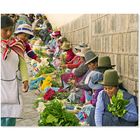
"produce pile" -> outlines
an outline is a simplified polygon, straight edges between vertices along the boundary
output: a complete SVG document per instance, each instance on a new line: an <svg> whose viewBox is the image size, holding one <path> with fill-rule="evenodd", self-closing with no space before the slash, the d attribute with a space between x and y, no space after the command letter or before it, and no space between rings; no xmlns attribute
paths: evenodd
<svg viewBox="0 0 140 140"><path fill-rule="evenodd" d="M78 126L80 125L79 121L75 115L75 114L69 111L68 111L66 102L67 102L66 98L68 97L70 93L62 88L61 77L61 76L65 71L65 69L56 68L52 65L53 59L53 58L48 56L46 52L46 48L41 46L40 44L36 44L33 49L37 55L41 58L41 63L36 62L35 60L31 60L32 72L33 76L30 80L30 90L35 90L35 93L37 96L36 100L34 102L34 106L33 106L38 112L40 116L40 118L38 121L38 125L41 126ZM65 103L63 102L64 100L65 102Z"/></svg>
<svg viewBox="0 0 140 140"><path fill-rule="evenodd" d="M123 97L123 93L119 90L116 96L114 94L112 98L112 103L110 104L108 104L108 111L110 112L115 116L119 117L123 117L127 112L126 108L125 110L126 106L127 104L128 106L129 101L128 100L124 100Z"/></svg>
<svg viewBox="0 0 140 140"><path fill-rule="evenodd" d="M51 101L49 101L46 103L41 102L44 104L44 108L40 114L40 118L39 123L38 121L39 126L79 126L79 121L75 115L69 112L64 108L62 103L59 100L55 99Z"/></svg>

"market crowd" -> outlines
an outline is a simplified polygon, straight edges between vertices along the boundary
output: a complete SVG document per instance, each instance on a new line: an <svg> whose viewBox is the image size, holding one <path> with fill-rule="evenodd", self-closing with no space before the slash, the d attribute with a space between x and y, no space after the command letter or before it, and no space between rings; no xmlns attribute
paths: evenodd
<svg viewBox="0 0 140 140"><path fill-rule="evenodd" d="M117 71L112 63L110 58L108 55L100 56L96 54L91 50L91 46L89 46L83 42L73 45L66 37L62 35L61 30L53 27L47 18L45 14L2 14L1 17L1 126L16 126L16 119L20 117L23 108L22 99L19 93L20 87L24 93L29 91L27 90L33 90L37 97L35 107L40 115L39 124L44 126L51 125L51 126L60 124L65 125L61 122L57 123L59 119L55 119L55 115L48 121L44 121L41 114L47 110L46 105L54 100L59 99L67 111L71 113L78 120L78 124L88 126L134 126L138 125L138 108L137 97L131 93L123 86L123 82L120 78ZM28 72L27 59L30 61L32 77L29 77ZM48 116L45 120L49 118Z"/></svg>

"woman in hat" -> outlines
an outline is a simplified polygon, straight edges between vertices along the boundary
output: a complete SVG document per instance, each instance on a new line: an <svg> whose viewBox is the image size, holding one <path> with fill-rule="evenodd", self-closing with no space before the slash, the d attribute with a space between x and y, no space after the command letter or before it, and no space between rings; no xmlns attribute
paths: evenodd
<svg viewBox="0 0 140 140"><path fill-rule="evenodd" d="M85 63L88 67L89 70L88 71L84 77L83 82L85 84L79 84L76 86L82 89L86 89L84 90L88 89L86 90L91 90L88 85L89 82L92 75L96 70L98 65L98 56L90 50L86 52L85 55L85 60L86 62Z"/></svg>
<svg viewBox="0 0 140 140"><path fill-rule="evenodd" d="M86 123L88 122L88 118L90 114L90 111L95 108L98 94L102 89L103 91L103 86L99 83L103 78L103 74L97 71L96 70L93 74L91 79L89 83L89 86L92 90L92 95L85 94L87 93L85 91L84 93L80 100L83 104L84 102L84 105L80 112L78 113L77 117L82 121L86 122ZM90 97L90 101L89 99Z"/></svg>
<svg viewBox="0 0 140 140"><path fill-rule="evenodd" d="M84 55L86 51L90 49L89 47L87 48L81 48L81 50L80 50L76 53L76 57L75 55L74 58L70 61L65 64L61 65L62 69L63 68L73 69L79 67L83 62L84 64Z"/></svg>
<svg viewBox="0 0 140 140"><path fill-rule="evenodd" d="M101 72L102 73L103 73L108 69L114 69L112 68L116 66L111 64L111 60L109 56L101 56L103 57L99 57L97 70Z"/></svg>
<svg viewBox="0 0 140 140"><path fill-rule="evenodd" d="M71 72L62 74L61 78L62 80L63 85L68 84L66 83L71 82L71 80L77 80L74 82L78 82L79 80L79 78L74 75L75 68L79 67L80 65L85 63L85 59L84 58L85 52L89 50L91 48L88 47L86 48L80 48L82 49L78 51L80 52L77 52L75 57L69 62L66 64L61 65L63 69L64 68L67 68L73 70Z"/></svg>
<svg viewBox="0 0 140 140"><path fill-rule="evenodd" d="M70 42L66 41L64 41L61 47L61 48L65 53L66 51L65 62L66 63L70 61L74 58L75 55L70 45Z"/></svg>
<svg viewBox="0 0 140 140"><path fill-rule="evenodd" d="M18 42L22 43L25 48L24 48L27 54L30 58L35 60L40 63L41 61L41 60L34 52L31 48L31 47L28 42L28 40L34 37L33 32L30 25L26 24L22 24L18 26L14 33L16 35L15 40Z"/></svg>
<svg viewBox="0 0 140 140"><path fill-rule="evenodd" d="M11 18L5 15L1 16L1 126L15 126L16 124L16 118L19 118L21 114L22 108L22 104L21 99L19 95L19 82L17 78L17 72L20 71L22 80L23 90L25 92L29 91L28 90L28 74L27 67L26 63L24 59L24 52L22 48L24 48L24 46L22 46L16 45L14 41L9 39L11 37L13 30L13 22Z"/></svg>
<svg viewBox="0 0 140 140"><path fill-rule="evenodd" d="M119 85L120 82L118 74L116 70L106 70L104 74L103 80L104 81L100 83L104 86L104 90L99 93L96 105L95 112L95 117L93 121L94 122L96 126L133 126L137 124L138 118L138 114L135 99L135 97L129 93L123 90L119 89L118 85ZM112 103L112 97L114 96L116 97L121 96L123 100L128 100L129 102L125 107L125 109L128 111L123 116L119 117L115 115L112 114L112 112L109 112L108 107L108 105Z"/></svg>
<svg viewBox="0 0 140 140"><path fill-rule="evenodd" d="M77 101L75 102L80 102L80 99L85 92L87 92L85 93L90 95L88 96L91 96L92 92L91 93L91 89L88 85L89 82L92 75L95 71L97 69L98 61L98 56L90 50L86 52L85 55L85 61L86 61L85 63L88 67L89 70L87 72L82 78L79 83L75 83L75 85L77 89L78 92L74 92L71 94L70 95L68 98L68 99L73 102ZM89 99L90 100L92 98L89 98Z"/></svg>
<svg viewBox="0 0 140 140"><path fill-rule="evenodd" d="M61 32L59 31L54 31L49 35L51 36L51 40L47 43L48 49L48 54L50 54L54 56L56 56L57 52L57 48L59 51L60 47L59 44L60 46L59 41L59 37L61 37Z"/></svg>
<svg viewBox="0 0 140 140"><path fill-rule="evenodd" d="M109 56L101 56L103 57L99 57L97 71L98 71L102 73L103 73L107 70L110 69L112 69L116 66L111 64L111 60ZM123 83L121 83L119 84L119 88L121 88L123 90L127 91L128 90L124 88Z"/></svg>

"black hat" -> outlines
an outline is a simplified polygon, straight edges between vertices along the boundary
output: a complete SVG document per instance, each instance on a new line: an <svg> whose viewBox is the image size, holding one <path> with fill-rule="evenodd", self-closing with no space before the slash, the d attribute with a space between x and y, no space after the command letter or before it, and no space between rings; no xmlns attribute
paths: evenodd
<svg viewBox="0 0 140 140"><path fill-rule="evenodd" d="M13 25L13 20L9 17L7 15L3 15L2 17L1 15L1 28L10 27L8 26L13 26L14 24Z"/></svg>

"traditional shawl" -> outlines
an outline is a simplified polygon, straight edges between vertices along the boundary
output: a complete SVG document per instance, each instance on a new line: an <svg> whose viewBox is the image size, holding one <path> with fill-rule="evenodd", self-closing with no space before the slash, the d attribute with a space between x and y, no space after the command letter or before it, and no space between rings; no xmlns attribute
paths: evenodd
<svg viewBox="0 0 140 140"><path fill-rule="evenodd" d="M2 56L3 60L7 60L6 59L12 48L13 52L14 51L20 56L24 58L25 46L23 45L23 41L14 39L10 39L12 40L1 40L1 47L3 55Z"/></svg>

